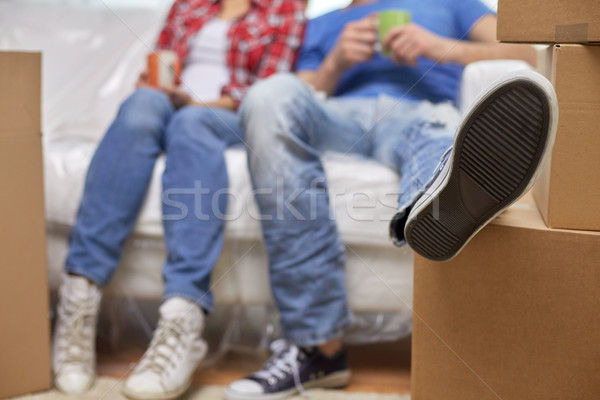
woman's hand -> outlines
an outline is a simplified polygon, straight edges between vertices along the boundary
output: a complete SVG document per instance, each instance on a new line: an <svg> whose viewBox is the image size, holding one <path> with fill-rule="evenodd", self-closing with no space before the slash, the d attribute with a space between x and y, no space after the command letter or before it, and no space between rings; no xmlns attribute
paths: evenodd
<svg viewBox="0 0 600 400"><path fill-rule="evenodd" d="M145 88L150 88L148 71L144 71L142 72L141 72L135 85L136 89Z"/></svg>
<svg viewBox="0 0 600 400"><path fill-rule="evenodd" d="M160 90L167 95L172 103L174 108L177 109L193 104L192 97L186 92L175 86L169 86L167 87L161 87Z"/></svg>

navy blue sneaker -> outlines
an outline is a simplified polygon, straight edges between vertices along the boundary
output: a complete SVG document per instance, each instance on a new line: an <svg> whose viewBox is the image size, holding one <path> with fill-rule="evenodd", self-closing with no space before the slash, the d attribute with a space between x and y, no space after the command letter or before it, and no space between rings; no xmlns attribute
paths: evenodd
<svg viewBox="0 0 600 400"><path fill-rule="evenodd" d="M234 382L225 389L225 400L278 400L283 399L310 388L338 388L346 386L350 380L351 373L348 366L346 352L342 350L332 357L327 357L316 348L301 348L290 344L283 340L278 340L271 345L274 353L261 370L243 379Z"/></svg>

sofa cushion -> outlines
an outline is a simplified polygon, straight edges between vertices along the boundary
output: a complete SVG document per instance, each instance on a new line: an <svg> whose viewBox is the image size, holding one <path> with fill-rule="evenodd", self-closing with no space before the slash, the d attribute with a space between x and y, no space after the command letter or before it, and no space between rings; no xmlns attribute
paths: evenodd
<svg viewBox="0 0 600 400"><path fill-rule="evenodd" d="M328 153L324 157L324 164L329 183L332 206L343 240L348 243L389 246L387 227L396 207L399 178L396 173L374 161L351 155ZM95 142L73 139L49 142L44 149L45 159L46 213L48 222L69 227L73 226L82 194L86 171L96 146ZM226 158L231 193L226 220L226 237L253 240L262 237L258 217L259 213L253 197L247 165L245 149L239 147L227 149ZM163 236L161 217L161 175L164 168L164 156L160 156L156 165L150 187L135 228L136 234L158 238Z"/></svg>

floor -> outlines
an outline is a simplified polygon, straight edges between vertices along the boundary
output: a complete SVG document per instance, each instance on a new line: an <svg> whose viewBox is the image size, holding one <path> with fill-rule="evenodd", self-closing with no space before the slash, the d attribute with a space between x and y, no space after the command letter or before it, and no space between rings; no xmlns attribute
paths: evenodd
<svg viewBox="0 0 600 400"><path fill-rule="evenodd" d="M353 371L352 383L344 390L352 392L368 392L410 394L410 338L396 342L372 345L352 346L348 347L350 363ZM209 361L207 365L196 372L193 378L193 383L197 385L210 384L225 385L252 372L261 366L263 358L254 354L250 355L239 352L229 352L223 357ZM143 353L144 349L139 346L130 346L130 350L113 352L99 350L98 359L98 371L99 375L121 378L127 376L128 372Z"/></svg>

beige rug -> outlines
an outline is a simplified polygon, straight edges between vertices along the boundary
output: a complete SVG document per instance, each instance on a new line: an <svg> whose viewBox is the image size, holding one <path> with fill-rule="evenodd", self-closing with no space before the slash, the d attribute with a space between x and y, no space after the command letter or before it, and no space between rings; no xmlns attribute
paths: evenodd
<svg viewBox="0 0 600 400"><path fill-rule="evenodd" d="M96 382L92 390L84 395L78 396L68 396L53 390L48 392L15 398L21 400L70 400L74 399L101 400L127 400L120 392L120 384L116 379L101 377ZM348 393L340 391L311 390L307 392L310 394L309 400L410 400L410 396L406 395L366 393ZM181 400L223 400L223 387L219 386L209 386L200 388L193 388L187 391L185 395L181 397ZM302 396L295 396L289 400L307 400L307 398Z"/></svg>

